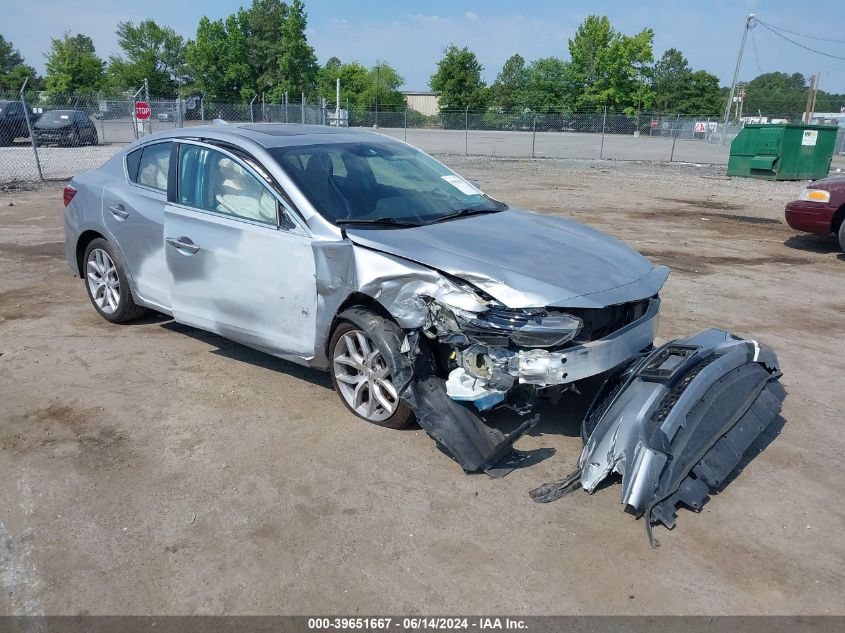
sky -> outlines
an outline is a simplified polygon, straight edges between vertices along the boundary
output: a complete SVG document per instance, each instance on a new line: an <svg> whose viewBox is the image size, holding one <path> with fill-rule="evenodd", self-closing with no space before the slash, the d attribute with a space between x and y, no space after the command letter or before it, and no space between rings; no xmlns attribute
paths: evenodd
<svg viewBox="0 0 845 633"><path fill-rule="evenodd" d="M344 61L356 60L368 66L382 60L394 66L405 79L405 90L429 90L428 82L445 47L452 43L472 49L483 65L486 82L492 83L505 60L517 51L527 60L551 56L568 57L567 42L583 19L590 14L606 14L616 29L630 35L648 27L655 31L654 45L656 58L671 46L682 50L694 69L704 69L718 76L723 86L730 84L746 16L751 12L772 25L835 42L787 36L815 49L845 58L844 6L842 0L816 0L812 4L795 0L669 0L633 1L531 0L523 3L512 0L465 1L457 0L305 0L308 17L308 38L321 64L334 55ZM175 0L53 0L0 0L0 33L20 50L29 64L44 72L44 52L50 48L50 39L68 31L92 36L97 52L103 58L119 52L113 30L119 20L138 21L148 17L170 26L186 38L194 36L199 17L223 18L251 0L206 0L202 2L179 2ZM761 72L820 73L820 89L845 94L845 62L806 51L789 43L758 25L747 42L739 79L748 81Z"/></svg>

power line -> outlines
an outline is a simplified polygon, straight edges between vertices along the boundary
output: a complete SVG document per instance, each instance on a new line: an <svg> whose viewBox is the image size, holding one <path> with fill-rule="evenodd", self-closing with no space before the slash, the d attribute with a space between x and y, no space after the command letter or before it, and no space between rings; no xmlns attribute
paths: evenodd
<svg viewBox="0 0 845 633"><path fill-rule="evenodd" d="M795 41L778 32L765 23L757 19L757 23L758 23L771 32L781 38L801 48L817 54L839 60L845 61L845 57L834 55L814 49Z"/></svg>
<svg viewBox="0 0 845 633"><path fill-rule="evenodd" d="M756 45L756 41L752 26L751 31L752 45L755 59L759 74L761 75L764 74L761 67L759 60L758 53Z"/></svg>
<svg viewBox="0 0 845 633"><path fill-rule="evenodd" d="M762 23L767 26L773 29L801 37L822 41L845 44L845 40L841 40L821 37L799 33L786 29L772 25L764 23L758 19L755 21Z"/></svg>

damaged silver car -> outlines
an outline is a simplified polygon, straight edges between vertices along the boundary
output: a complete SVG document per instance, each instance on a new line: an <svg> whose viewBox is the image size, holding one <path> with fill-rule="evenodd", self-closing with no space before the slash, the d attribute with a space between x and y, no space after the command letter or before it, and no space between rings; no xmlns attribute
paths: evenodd
<svg viewBox="0 0 845 633"><path fill-rule="evenodd" d="M509 207L427 155L406 144L380 134L318 126L264 125L214 125L179 129L144 137L97 169L77 176L65 190L67 260L73 272L83 278L93 306L108 322L128 322L149 308L279 357L329 372L342 402L357 416L377 425L399 429L415 420L467 471L505 472L520 461L512 443L535 423L529 412L539 396L577 390L579 382L596 375L614 375L651 350L657 329L661 289L669 273L617 240L573 221ZM524 416L524 422L508 436L484 422L487 411L507 406ZM618 417L616 435L631 435L643 422L628 422L628 409ZM605 461L619 472L618 444L612 441ZM636 408L647 395L626 390ZM604 417L593 427L606 435ZM592 458L585 458L581 473L592 467ZM775 362L765 366L775 376Z"/></svg>

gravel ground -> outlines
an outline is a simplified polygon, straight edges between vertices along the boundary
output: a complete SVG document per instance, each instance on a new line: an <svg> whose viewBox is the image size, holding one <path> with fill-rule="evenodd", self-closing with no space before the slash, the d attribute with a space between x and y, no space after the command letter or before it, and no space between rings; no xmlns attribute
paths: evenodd
<svg viewBox="0 0 845 633"><path fill-rule="evenodd" d="M578 422L586 398L567 397L517 446L545 458L500 480L464 475L421 430L389 431L366 425L345 412L325 377L154 315L128 327L108 325L97 316L63 260L61 184L32 190L8 188L0 194L0 462L0 613L101 614L268 613L763 614L845 614L845 515L840 504L845 446L842 377L845 260L832 239L797 235L780 221L784 205L803 185L725 178L723 168L653 164L479 159L448 156L444 160L493 195L517 205L576 219L618 236L674 271L664 290L660 341L716 326L758 338L779 352L787 391L781 433L699 514L681 511L675 531L656 530L663 547L650 550L642 522L623 512L618 484L544 505L530 502L528 489L572 471L580 449Z"/></svg>

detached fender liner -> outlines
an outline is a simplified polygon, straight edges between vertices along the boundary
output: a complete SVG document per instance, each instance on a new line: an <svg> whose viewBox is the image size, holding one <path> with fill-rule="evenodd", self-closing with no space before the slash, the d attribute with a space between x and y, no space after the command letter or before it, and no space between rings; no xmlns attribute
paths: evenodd
<svg viewBox="0 0 845 633"><path fill-rule="evenodd" d="M536 501L547 502L574 491L578 484L590 493L612 472L622 475L622 502L638 516L644 516L650 540L652 522L674 528L677 508L682 504L698 512L711 494L722 488L757 439L778 420L785 391L777 381L781 374L774 352L750 340L744 340L722 330L711 329L689 338L673 341L651 352L632 359L608 378L584 417L582 433L585 443L576 472L563 480L542 486L531 493Z"/></svg>
<svg viewBox="0 0 845 633"><path fill-rule="evenodd" d="M435 375L433 360L427 349L421 346L418 332L407 333L394 322L374 315L365 309L351 308L338 315L338 319L349 321L366 331L382 351L400 397L411 409L421 427L467 472L486 471L493 476L503 476L519 463L519 454L513 448L513 443L536 424L537 417L527 420L508 436L489 426L469 408L449 398L444 380Z"/></svg>

